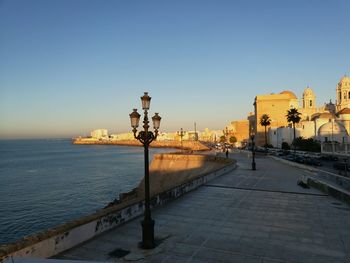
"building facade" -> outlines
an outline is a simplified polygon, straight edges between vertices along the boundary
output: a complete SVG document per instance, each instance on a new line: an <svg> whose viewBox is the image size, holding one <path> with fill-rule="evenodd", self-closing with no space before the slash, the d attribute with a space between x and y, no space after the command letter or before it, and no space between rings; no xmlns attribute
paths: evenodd
<svg viewBox="0 0 350 263"><path fill-rule="evenodd" d="M335 105L331 101L317 108L316 96L313 90L308 86L304 91L299 105L298 99L294 93L290 91L284 91L278 94L257 95L254 101L254 114L248 115L249 131L254 131L257 145L261 146L265 144L264 135L264 127L260 125L260 119L263 114L268 114L271 120L271 125L269 126L268 143L276 147L280 148L283 141L291 144L294 138L291 124L287 122L286 116L288 109L295 108L301 113L301 120L296 126L296 137L312 138L321 142L325 140L333 140L339 143L347 142L350 129L350 77L344 76L339 82L336 87L336 95L337 99ZM334 127L335 122L338 128L334 132L332 136L325 136L327 127ZM332 125L327 123L334 123Z"/></svg>
<svg viewBox="0 0 350 263"><path fill-rule="evenodd" d="M97 139L99 140L103 139L107 139L109 138L108 134L108 130L106 129L96 129L91 132L91 136L93 139Z"/></svg>
<svg viewBox="0 0 350 263"><path fill-rule="evenodd" d="M227 130L228 134L226 135L230 138L231 137L235 137L237 141L235 145L240 146L248 141L249 137L249 121L247 120L238 120L236 121L231 121L229 125L227 126Z"/></svg>
<svg viewBox="0 0 350 263"><path fill-rule="evenodd" d="M289 91L282 91L281 93L277 94L257 95L254 101L254 115L251 115L247 118L250 122L249 126L250 128L250 132L255 132L255 141L256 145L261 146L265 144L265 127L260 125L260 120L262 115L268 114L271 120L271 124L268 128L273 128L289 126L286 117L287 111L292 108L298 108L298 100L296 96L293 92Z"/></svg>

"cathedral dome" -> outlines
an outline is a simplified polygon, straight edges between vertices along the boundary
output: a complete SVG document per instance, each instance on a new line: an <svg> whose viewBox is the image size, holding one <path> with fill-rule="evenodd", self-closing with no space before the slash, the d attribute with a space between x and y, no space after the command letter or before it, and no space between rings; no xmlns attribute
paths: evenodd
<svg viewBox="0 0 350 263"><path fill-rule="evenodd" d="M329 122L324 124L320 127L318 131L318 135L323 137L326 136L332 136L336 137L332 140L338 141L342 141L338 139L348 136L348 134L346 129L342 123L335 121L331 121Z"/></svg>
<svg viewBox="0 0 350 263"><path fill-rule="evenodd" d="M289 98L292 99L297 99L296 95L292 92L290 91L289 91L285 90L287 91L283 91L279 94L285 94L289 95Z"/></svg>

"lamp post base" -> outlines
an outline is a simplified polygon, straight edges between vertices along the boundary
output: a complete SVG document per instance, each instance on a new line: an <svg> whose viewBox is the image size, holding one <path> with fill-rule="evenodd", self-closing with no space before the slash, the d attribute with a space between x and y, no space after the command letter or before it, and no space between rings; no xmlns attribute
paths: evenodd
<svg viewBox="0 0 350 263"><path fill-rule="evenodd" d="M144 249L151 249L155 248L154 233L154 227L155 221L151 219L147 219L149 220L143 220L141 221L142 229L142 242L141 247Z"/></svg>
<svg viewBox="0 0 350 263"><path fill-rule="evenodd" d="M256 170L256 163L254 161L252 164L252 170Z"/></svg>

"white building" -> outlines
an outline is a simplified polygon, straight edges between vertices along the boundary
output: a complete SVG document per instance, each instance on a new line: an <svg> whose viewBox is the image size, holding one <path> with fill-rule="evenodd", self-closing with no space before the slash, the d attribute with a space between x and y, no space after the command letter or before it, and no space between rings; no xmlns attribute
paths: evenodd
<svg viewBox="0 0 350 263"><path fill-rule="evenodd" d="M131 131L130 133L126 133L114 134L111 135L111 139L114 140L118 141L129 140L134 140L135 138L134 139L134 135Z"/></svg>
<svg viewBox="0 0 350 263"><path fill-rule="evenodd" d="M283 142L285 142L289 144L289 146L292 142L294 137L293 132L293 128L288 126L286 127L270 128L268 134L268 140L271 145L276 148L281 148ZM300 137L299 132L296 128L296 137Z"/></svg>
<svg viewBox="0 0 350 263"><path fill-rule="evenodd" d="M109 138L108 134L108 130L106 129L96 129L91 132L91 137L94 139L99 139L97 140L103 139L107 139Z"/></svg>

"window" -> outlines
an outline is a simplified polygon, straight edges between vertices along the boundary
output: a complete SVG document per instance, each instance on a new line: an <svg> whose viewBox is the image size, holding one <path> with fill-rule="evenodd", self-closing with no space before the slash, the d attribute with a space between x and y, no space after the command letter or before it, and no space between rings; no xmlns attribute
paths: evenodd
<svg viewBox="0 0 350 263"><path fill-rule="evenodd" d="M350 98L350 90L348 93L348 98Z"/></svg>
<svg viewBox="0 0 350 263"><path fill-rule="evenodd" d="M310 100L309 103L310 107L312 107L312 100Z"/></svg>
<svg viewBox="0 0 350 263"><path fill-rule="evenodd" d="M328 142L328 137L323 138L325 139L325 142Z"/></svg>
<svg viewBox="0 0 350 263"><path fill-rule="evenodd" d="M341 101L341 92L339 92L339 101Z"/></svg>

